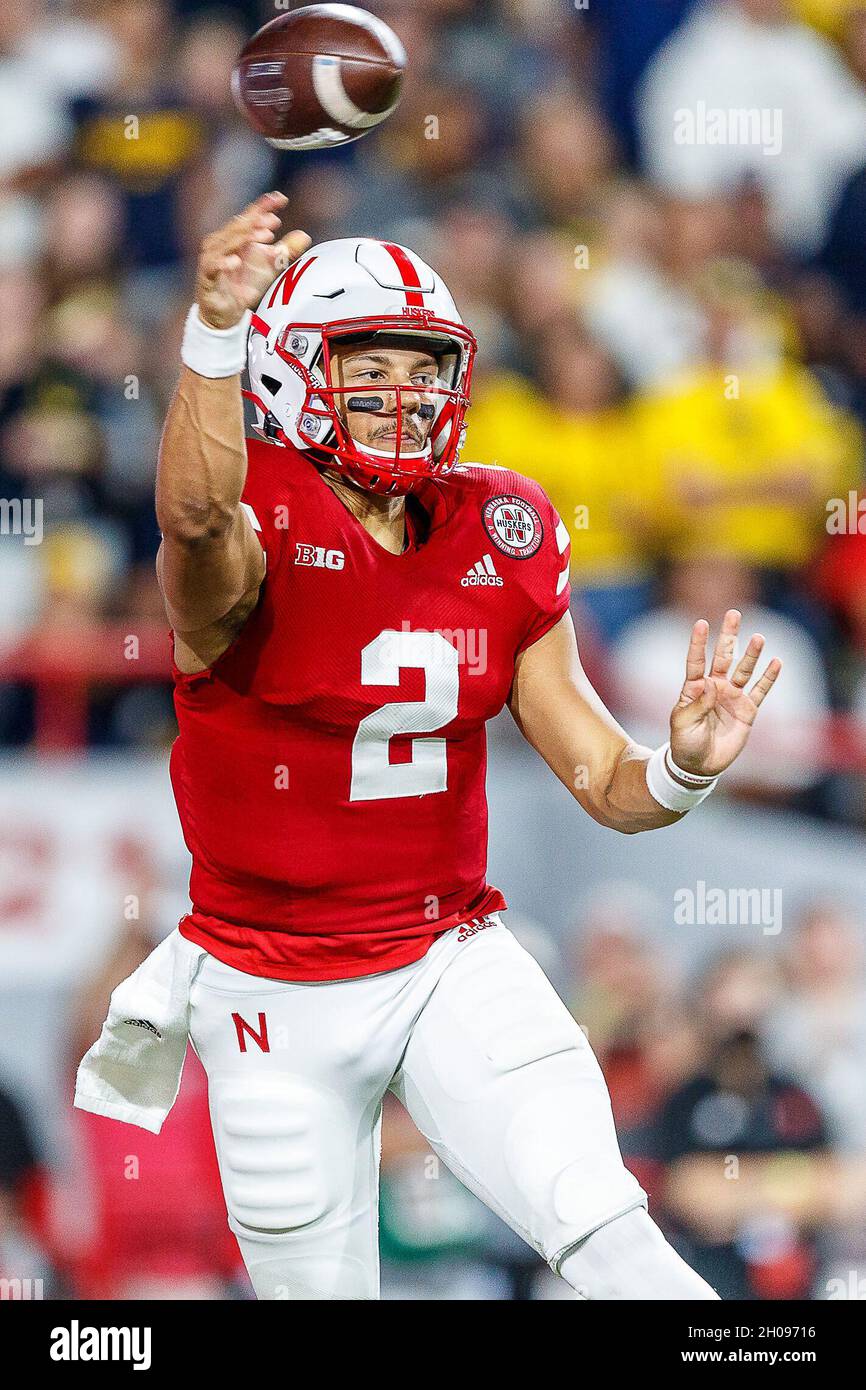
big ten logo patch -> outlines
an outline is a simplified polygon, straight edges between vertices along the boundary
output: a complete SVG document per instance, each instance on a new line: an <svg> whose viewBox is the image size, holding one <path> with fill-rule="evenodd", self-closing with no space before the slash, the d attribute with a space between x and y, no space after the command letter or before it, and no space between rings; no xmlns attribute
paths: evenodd
<svg viewBox="0 0 866 1390"><path fill-rule="evenodd" d="M300 542L296 542L295 564L332 570L342 570L345 565L345 554L339 549L329 549Z"/></svg>

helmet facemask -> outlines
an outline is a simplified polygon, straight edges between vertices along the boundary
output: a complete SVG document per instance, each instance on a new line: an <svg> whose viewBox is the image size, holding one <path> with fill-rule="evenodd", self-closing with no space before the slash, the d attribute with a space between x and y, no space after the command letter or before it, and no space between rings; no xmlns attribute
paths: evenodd
<svg viewBox="0 0 866 1390"><path fill-rule="evenodd" d="M260 370L259 379L272 389L272 403L253 398L264 415L263 433L284 442L289 424L301 447L310 450L317 463L343 472L367 490L388 494L407 493L427 479L446 475L456 465L464 434L476 345L473 333L461 324L441 318L426 310L411 310L398 314L339 320L326 323L290 323L266 343L274 368L273 377ZM355 344L371 345L371 352L397 345L431 353L438 365L435 383L428 385L373 383L342 385L334 379L335 348ZM350 429L350 411L361 411L367 398L371 413L396 420L397 434L393 447L379 448L356 439ZM297 405L299 384L303 383L303 403L291 420L280 419L291 395ZM285 393L285 407L279 398L281 385L288 369L296 389ZM402 436L405 428L423 444L418 449L407 445ZM411 411L404 403L410 396L416 399Z"/></svg>

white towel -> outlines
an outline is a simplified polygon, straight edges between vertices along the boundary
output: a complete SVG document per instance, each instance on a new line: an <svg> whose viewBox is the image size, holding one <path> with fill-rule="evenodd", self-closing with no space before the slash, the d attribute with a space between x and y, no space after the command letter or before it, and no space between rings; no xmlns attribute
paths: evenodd
<svg viewBox="0 0 866 1390"><path fill-rule="evenodd" d="M207 953L174 930L112 994L108 1014L99 1039L86 1054L78 1067L74 1103L77 1108L134 1124L158 1134L179 1092L189 1033L190 988L198 966Z"/></svg>

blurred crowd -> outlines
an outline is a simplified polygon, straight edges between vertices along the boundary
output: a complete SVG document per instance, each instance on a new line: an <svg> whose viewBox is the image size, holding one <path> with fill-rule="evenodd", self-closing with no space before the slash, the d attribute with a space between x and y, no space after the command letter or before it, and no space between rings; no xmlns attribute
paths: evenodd
<svg viewBox="0 0 866 1390"><path fill-rule="evenodd" d="M158 537L151 499L160 422L174 385L198 239L269 186L289 193L291 223L319 239L356 233L410 244L442 273L481 345L464 458L514 468L541 481L571 532L575 618L590 675L633 734L657 744L678 688L690 622L737 606L786 666L758 736L727 784L738 796L860 826L866 814L866 5L844 0L365 0L402 35L411 58L400 108L373 137L324 154L279 155L245 127L230 98L230 67L246 36L283 7L190 0L35 0L0 11L0 746L29 747L39 735L39 683L20 655L36 633L75 644L107 625L142 634L165 626L153 566ZM814 903L777 958L746 954L710 958L698 978L683 980L644 938L638 901L609 895L575 932L576 958L560 964L561 980L605 1067L628 1160L652 1194L655 1212L703 1274L730 1297L832 1297L866 1253L866 990L859 932L831 904ZM0 1114L0 1262L84 1295L170 1286L243 1295L245 1284L223 1226L202 1088L192 1059L181 1119L150 1149L150 1186L107 1182L106 1125L80 1119L81 1170L100 1177L85 1229L66 1230L20 1113ZM539 1265L433 1162L396 1107L385 1134L383 1226L386 1284L404 1297L446 1287L467 1297L551 1295ZM170 690L158 673L132 685L101 678L88 693L85 736L93 747L160 747L173 736ZM97 1027L107 991L148 947L131 932L78 1017ZM10 503L43 499L42 544L22 544ZM719 1158L740 1165L718 1199Z"/></svg>
<svg viewBox="0 0 866 1390"><path fill-rule="evenodd" d="M288 191L291 221L319 239L360 232L410 243L442 272L481 345L465 458L513 467L542 481L572 533L575 616L598 684L621 717L650 742L664 729L690 620L736 605L786 663L772 710L730 787L858 824L866 814L866 603L866 504L861 515L866 363L866 9L849 0L641 0L572 5L557 0L370 0L405 40L410 59L402 106L375 136L332 151L279 155L245 127L233 105L228 76L244 37L276 12L251 0L213 7L196 0L38 0L0 19L0 498L0 740L26 745L40 734L33 675L15 645L35 629L71 633L111 621L147 631L163 621L152 563L158 539L151 495L160 421L176 378L179 340L199 237L267 186ZM119 687L102 672L91 688L83 729L93 745L159 744L172 735L169 690L159 679ZM39 546L10 534L15 499L41 498L44 536Z"/></svg>

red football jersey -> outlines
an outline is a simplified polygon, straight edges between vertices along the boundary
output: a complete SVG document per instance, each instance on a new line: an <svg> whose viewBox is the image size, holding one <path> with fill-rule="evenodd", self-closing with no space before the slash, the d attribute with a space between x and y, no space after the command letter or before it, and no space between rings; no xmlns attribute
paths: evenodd
<svg viewBox="0 0 866 1390"><path fill-rule="evenodd" d="M486 722L501 710L511 690L516 655L559 621L569 603L567 531L539 485L505 469L461 465L445 479L427 482L407 503L408 544L401 555L389 554L345 507L302 452L251 440L244 503L266 553L267 571L259 604L228 651L207 672L190 677L175 671L175 703L180 732L171 756L171 776L185 838L193 859L190 893L193 906L180 931L221 960L249 973L289 980L338 979L396 968L422 957L439 932L507 905L487 881Z"/></svg>

